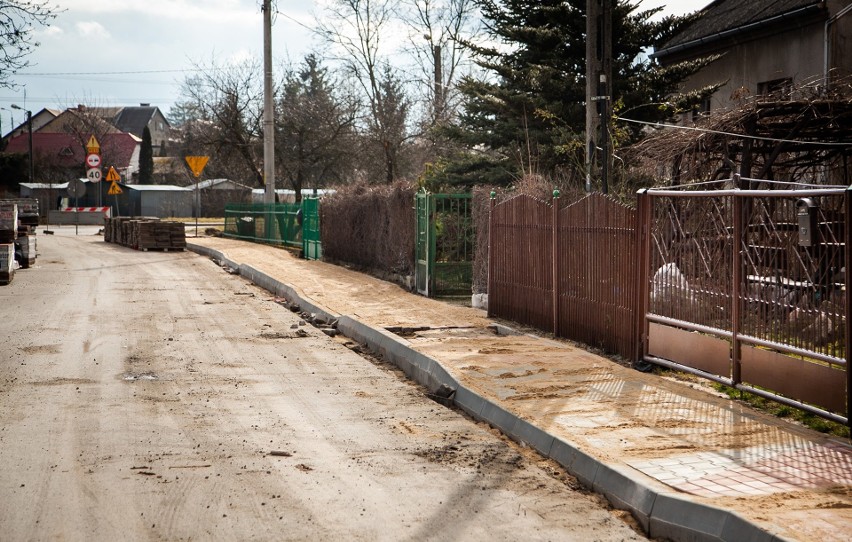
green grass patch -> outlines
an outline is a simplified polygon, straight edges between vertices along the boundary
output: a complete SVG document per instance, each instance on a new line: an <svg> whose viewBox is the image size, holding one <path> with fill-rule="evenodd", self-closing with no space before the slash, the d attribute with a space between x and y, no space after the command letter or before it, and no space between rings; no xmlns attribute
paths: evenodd
<svg viewBox="0 0 852 542"><path fill-rule="evenodd" d="M711 383L713 388L734 400L740 401L757 410L771 414L777 417L796 421L809 428L824 433L845 438L850 438L850 427L826 419L806 411L787 405L741 390L717 383Z"/></svg>

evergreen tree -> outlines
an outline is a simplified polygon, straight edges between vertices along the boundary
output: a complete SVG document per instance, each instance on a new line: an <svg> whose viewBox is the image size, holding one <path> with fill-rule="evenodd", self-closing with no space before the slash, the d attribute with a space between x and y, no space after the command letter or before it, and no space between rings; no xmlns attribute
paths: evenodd
<svg viewBox="0 0 852 542"><path fill-rule="evenodd" d="M146 125L143 131L139 159L139 184L153 184L153 175L154 165L153 158L152 137L149 129Z"/></svg>
<svg viewBox="0 0 852 542"><path fill-rule="evenodd" d="M553 174L567 169L577 171L583 168L585 116L586 23L586 0L476 0L482 12L492 45L469 43L478 64L489 74L486 78L465 77L459 88L465 96L465 107L458 125L449 134L470 148L492 150L491 160L483 162L492 170L497 163L503 171L513 167L515 175L523 173ZM669 96L676 92L678 83L704 65L701 61L664 69L647 56L648 48L662 45L695 16L669 17L656 21L650 19L662 8L640 11L634 0L613 0L612 30L613 72L613 102L617 111L635 108L629 116L644 120L657 120L672 114L672 110L650 105L672 100ZM624 141L640 136L640 132L629 127L619 134ZM473 181L494 182L492 178L478 178ZM477 161L466 159L462 169Z"/></svg>

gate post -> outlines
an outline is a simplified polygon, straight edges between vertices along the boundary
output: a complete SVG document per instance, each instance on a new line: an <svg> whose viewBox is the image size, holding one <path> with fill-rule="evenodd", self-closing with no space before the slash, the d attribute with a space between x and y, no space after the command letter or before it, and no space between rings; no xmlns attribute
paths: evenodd
<svg viewBox="0 0 852 542"><path fill-rule="evenodd" d="M648 189L641 189L637 194L636 233L637 255L639 260L637 270L632 277L635 282L635 329L633 362L634 366L643 359L647 351L648 331L646 316L648 311L650 259L650 240L649 236L651 219L651 197L648 193Z"/></svg>
<svg viewBox="0 0 852 542"><path fill-rule="evenodd" d="M559 253L558 249L559 213L558 202L560 195L559 190L553 190L552 211L552 327L554 336L558 336L559 326L559 295L558 284Z"/></svg>
<svg viewBox="0 0 852 542"><path fill-rule="evenodd" d="M493 253L494 223L494 212L496 201L496 192L492 190L490 194L489 221L488 242L487 292L488 298L487 308L488 317L493 316L492 308L493 306L492 300L493 290L493 281L494 257Z"/></svg>
<svg viewBox="0 0 852 542"><path fill-rule="evenodd" d="M739 338L742 317L741 312L742 259L744 232L744 214L743 198L738 194L734 194L732 198L733 208L733 249L732 260L733 264L731 296L732 310L731 377L733 388L741 383L740 343ZM739 175L735 175L734 179L736 186L740 183Z"/></svg>
<svg viewBox="0 0 852 542"><path fill-rule="evenodd" d="M850 241L852 241L852 186L845 191L845 207L844 211L845 229L845 237L844 241L845 255L845 290L846 294L845 299L845 338L846 368L847 384L846 390L847 410L847 425L852 429L852 363L852 354L849 353L852 346L852 303L850 303L850 295L852 283L850 276L850 270L852 270L852 252L850 252Z"/></svg>

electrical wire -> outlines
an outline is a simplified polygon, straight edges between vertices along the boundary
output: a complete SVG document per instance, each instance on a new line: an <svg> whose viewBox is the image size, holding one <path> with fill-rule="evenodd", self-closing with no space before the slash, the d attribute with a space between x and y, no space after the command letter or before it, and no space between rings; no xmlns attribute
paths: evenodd
<svg viewBox="0 0 852 542"><path fill-rule="evenodd" d="M852 142L832 142L806 141L782 139L759 136L755 136L715 130L703 128L675 125L656 122L643 121L616 116L615 118L622 121L664 129L674 129L731 136L740 138L783 143L835 147L847 147L852 146Z"/></svg>

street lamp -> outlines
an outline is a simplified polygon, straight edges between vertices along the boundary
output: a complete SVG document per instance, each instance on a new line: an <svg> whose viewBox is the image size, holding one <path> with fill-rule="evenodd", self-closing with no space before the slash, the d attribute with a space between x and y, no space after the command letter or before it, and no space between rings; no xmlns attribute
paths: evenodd
<svg viewBox="0 0 852 542"><path fill-rule="evenodd" d="M28 137L28 151L29 165L29 182L34 184L34 171L33 148L32 114L32 112L15 104L11 104L11 108L17 110L26 111L27 115Z"/></svg>

